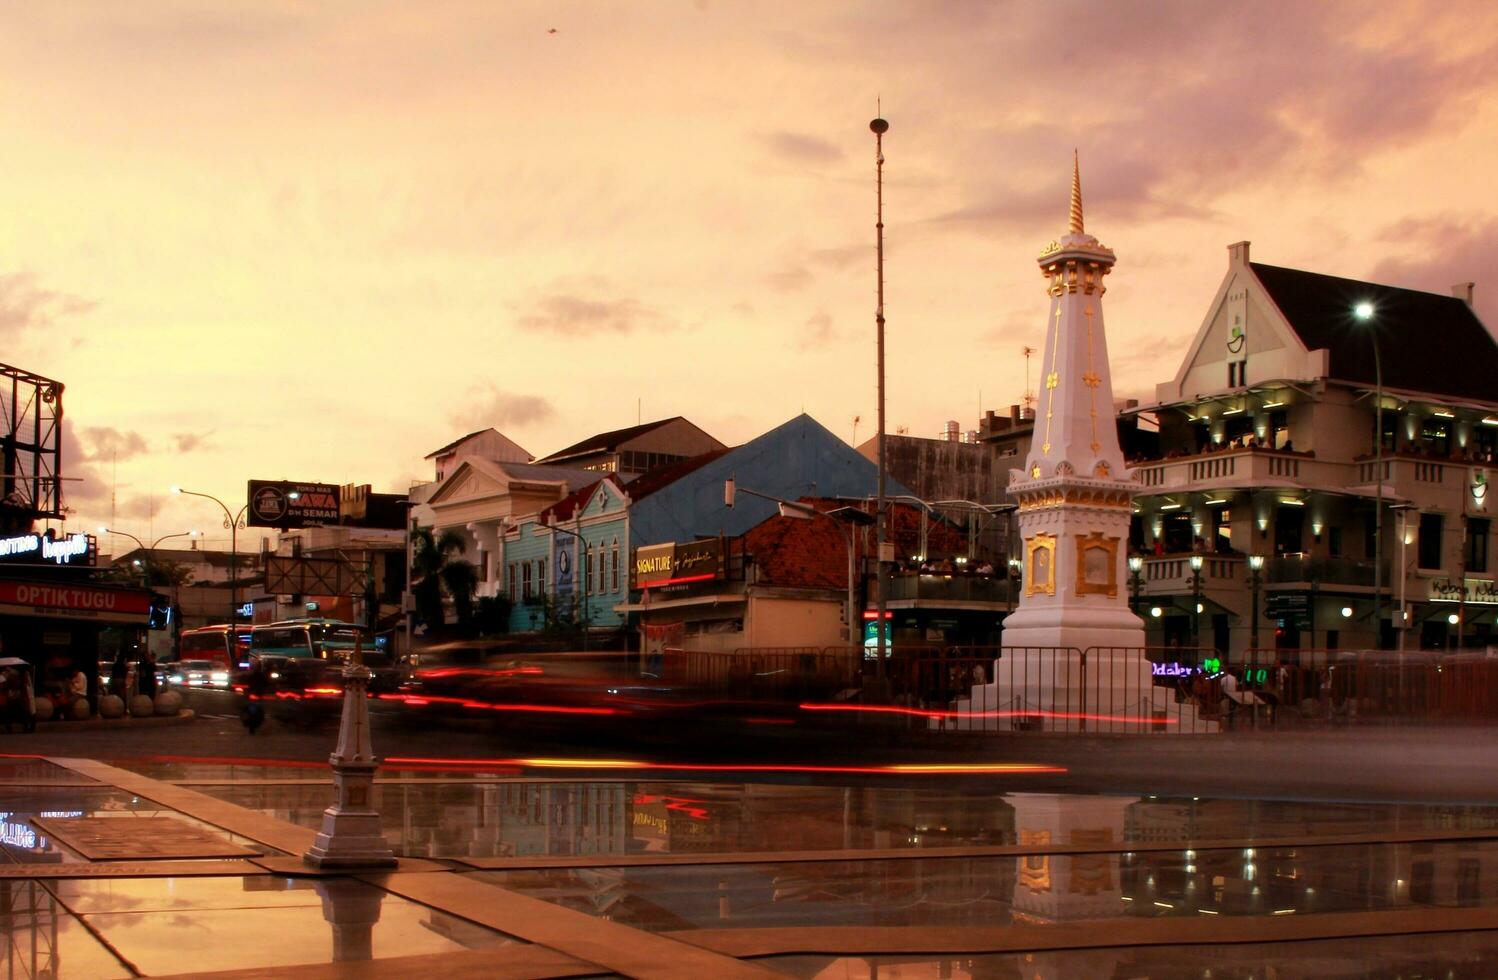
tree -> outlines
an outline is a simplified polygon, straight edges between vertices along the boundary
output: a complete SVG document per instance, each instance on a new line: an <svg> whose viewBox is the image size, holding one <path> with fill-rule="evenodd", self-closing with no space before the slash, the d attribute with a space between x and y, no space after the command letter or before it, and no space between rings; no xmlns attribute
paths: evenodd
<svg viewBox="0 0 1498 980"><path fill-rule="evenodd" d="M445 622L443 595L452 599L455 614L460 628L467 629L475 617L474 596L478 581L478 571L471 562L458 557L466 552L467 542L459 532L449 529L436 538L430 529L420 528L412 531L413 551L413 594L418 613L429 629L439 629Z"/></svg>

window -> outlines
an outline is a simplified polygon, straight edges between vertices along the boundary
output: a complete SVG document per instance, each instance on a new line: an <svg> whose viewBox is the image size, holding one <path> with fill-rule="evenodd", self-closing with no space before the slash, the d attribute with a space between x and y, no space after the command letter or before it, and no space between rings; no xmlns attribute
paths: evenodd
<svg viewBox="0 0 1498 980"><path fill-rule="evenodd" d="M1332 557L1341 557L1343 548L1342 543L1342 528L1334 526L1328 529L1328 554Z"/></svg>
<svg viewBox="0 0 1498 980"><path fill-rule="evenodd" d="M585 566L583 580L585 592L592 589L594 558L593 548L589 545L586 549Z"/></svg>
<svg viewBox="0 0 1498 980"><path fill-rule="evenodd" d="M1481 461L1488 462L1493 461L1494 454L1498 451L1498 429L1485 422L1474 427L1473 437L1475 458Z"/></svg>
<svg viewBox="0 0 1498 980"><path fill-rule="evenodd" d="M611 591L615 593L619 591L620 584L619 575L619 567L620 549L617 537L612 543L611 556Z"/></svg>
<svg viewBox="0 0 1498 980"><path fill-rule="evenodd" d="M1269 418L1269 444L1276 449L1284 449L1290 441L1289 437L1288 416L1286 411L1271 411Z"/></svg>
<svg viewBox="0 0 1498 980"><path fill-rule="evenodd" d="M1238 387L1246 385L1246 359L1228 362L1228 387Z"/></svg>
<svg viewBox="0 0 1498 980"><path fill-rule="evenodd" d="M547 591L546 586L547 581L546 576L546 558L537 559L536 582L538 594L544 595Z"/></svg>
<svg viewBox="0 0 1498 980"><path fill-rule="evenodd" d="M1421 431L1421 441L1427 453L1437 456L1448 456L1450 451L1451 421L1447 419L1435 417L1431 417L1424 420Z"/></svg>
<svg viewBox="0 0 1498 980"><path fill-rule="evenodd" d="M513 562L508 564L507 569L507 594L512 603L516 600L516 592L517 566Z"/></svg>
<svg viewBox="0 0 1498 980"><path fill-rule="evenodd" d="M488 566L487 555L484 549L480 548L477 553L477 578L479 582L487 582L488 578Z"/></svg>
<svg viewBox="0 0 1498 980"><path fill-rule="evenodd" d="M1292 506L1280 506L1277 511L1275 519L1275 553L1280 555L1300 553L1304 550L1303 543L1305 516L1303 508Z"/></svg>
<svg viewBox="0 0 1498 980"><path fill-rule="evenodd" d="M597 549L597 580L595 593L602 595L605 591L606 572L605 563L606 558L604 545L600 543Z"/></svg>
<svg viewBox="0 0 1498 980"><path fill-rule="evenodd" d="M1443 515L1434 513L1422 513L1420 517L1418 545L1418 567L1424 569L1440 569L1442 565L1442 551Z"/></svg>
<svg viewBox="0 0 1498 980"><path fill-rule="evenodd" d="M1213 550L1219 553L1227 553L1232 551L1231 529L1232 530L1231 512L1229 508L1223 507L1215 509L1212 513L1213 519Z"/></svg>
<svg viewBox="0 0 1498 980"><path fill-rule="evenodd" d="M1396 434L1399 421L1399 413L1385 408L1382 417L1383 429L1382 450L1385 454L1394 452L1396 448ZM1378 412L1374 411L1374 428L1377 427Z"/></svg>
<svg viewBox="0 0 1498 980"><path fill-rule="evenodd" d="M1490 519L1476 518L1469 518L1467 524L1465 554L1465 564L1467 572L1488 572L1488 543L1490 527Z"/></svg>
<svg viewBox="0 0 1498 980"><path fill-rule="evenodd" d="M522 599L527 600L531 598L532 582L532 565L528 562L521 562L522 582Z"/></svg>

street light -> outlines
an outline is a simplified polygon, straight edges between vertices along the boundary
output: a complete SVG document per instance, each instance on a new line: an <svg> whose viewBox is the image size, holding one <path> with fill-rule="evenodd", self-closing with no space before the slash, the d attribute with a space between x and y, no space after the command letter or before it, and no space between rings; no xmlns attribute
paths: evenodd
<svg viewBox="0 0 1498 980"><path fill-rule="evenodd" d="M1252 597L1251 616L1251 636L1250 645L1251 649L1257 649L1259 640L1259 599L1261 583L1261 574L1264 563L1264 555L1250 555L1248 559Z"/></svg>
<svg viewBox="0 0 1498 980"><path fill-rule="evenodd" d="M127 537L134 542L144 552L146 560L143 569L143 585L149 586L149 571L154 559L154 549L163 541L179 537L198 537L200 532L193 530L165 535L156 539L148 546L141 539L130 533L103 525L98 528L99 534L109 534Z"/></svg>
<svg viewBox="0 0 1498 980"><path fill-rule="evenodd" d="M231 627L236 623L239 608L237 580L237 530L246 527L244 515L249 505L248 501L236 514L232 513L227 505L217 497L204 493L186 490L178 486L172 486L170 491L174 494L198 497L209 500L219 505L224 514L223 527L231 531L231 558L229 566L231 598L229 618L227 622ZM294 491L288 495L288 499L297 499L300 495Z"/></svg>
<svg viewBox="0 0 1498 980"><path fill-rule="evenodd" d="M1200 650L1200 638L1199 623L1202 606L1201 599L1201 570L1203 566L1203 556L1199 554L1193 554L1190 558L1190 565L1192 569L1192 629L1193 647Z"/></svg>
<svg viewBox="0 0 1498 980"><path fill-rule="evenodd" d="M1376 478L1376 497L1374 531L1375 553L1374 614L1375 642L1378 647L1382 647L1382 598L1383 576L1382 564L1383 544L1383 495L1384 485L1383 442L1383 393L1380 348L1373 320L1376 310L1373 302L1365 300L1357 303L1353 308L1353 316L1369 326L1368 334L1374 354L1376 391L1375 454Z"/></svg>
<svg viewBox="0 0 1498 980"><path fill-rule="evenodd" d="M1132 555L1127 558L1131 576L1131 610L1137 614L1141 587L1141 575L1144 564L1143 556Z"/></svg>
<svg viewBox="0 0 1498 980"><path fill-rule="evenodd" d="M829 513L821 511L808 505L737 486L735 480L731 478L724 485L724 505L732 508L737 492L776 503L783 518L808 519L819 516L831 521L843 535L848 559L848 570L846 604L846 620L849 645L859 646L856 631L856 560L851 525L874 523L868 514L853 507L840 507ZM884 636L888 628L886 622L880 617L876 631L879 637L879 656L878 667L882 678L884 670Z"/></svg>

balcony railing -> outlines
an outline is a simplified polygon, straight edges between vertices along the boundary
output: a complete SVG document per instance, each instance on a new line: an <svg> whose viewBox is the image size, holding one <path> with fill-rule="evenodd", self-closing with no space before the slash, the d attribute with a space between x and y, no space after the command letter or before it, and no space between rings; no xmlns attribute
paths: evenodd
<svg viewBox="0 0 1498 980"><path fill-rule="evenodd" d="M1136 461L1130 464L1144 487L1150 490L1183 489L1202 484L1251 487L1269 485L1313 485L1336 486L1346 484L1354 473L1348 464L1317 460L1309 454L1279 451L1256 447L1231 449L1212 453L1158 460Z"/></svg>
<svg viewBox="0 0 1498 980"><path fill-rule="evenodd" d="M1361 586L1372 587L1375 582L1375 565L1373 561L1334 557L1315 557L1302 553L1276 556L1265 563L1265 581L1270 584L1315 582L1320 584ZM1386 560L1384 581L1387 588L1389 580L1387 576L1388 564Z"/></svg>
<svg viewBox="0 0 1498 980"><path fill-rule="evenodd" d="M1017 597L1017 589L1011 594L1011 583L1002 576L920 574L895 576L890 579L888 599L892 601L905 600L1006 603Z"/></svg>

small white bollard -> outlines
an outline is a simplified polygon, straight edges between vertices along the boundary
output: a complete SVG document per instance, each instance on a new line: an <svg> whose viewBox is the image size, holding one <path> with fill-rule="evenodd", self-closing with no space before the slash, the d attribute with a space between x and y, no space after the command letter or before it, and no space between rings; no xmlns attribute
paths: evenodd
<svg viewBox="0 0 1498 980"><path fill-rule="evenodd" d="M181 694L173 690L166 690L156 695L154 702L154 711L157 716L176 716L180 711L183 700Z"/></svg>
<svg viewBox="0 0 1498 980"><path fill-rule="evenodd" d="M147 717L154 714L154 701L149 695L138 694L130 699L130 712L133 717Z"/></svg>
<svg viewBox="0 0 1498 980"><path fill-rule="evenodd" d="M99 698L99 714L102 718L111 719L117 719L123 717L125 710L125 702L120 696L110 694Z"/></svg>

